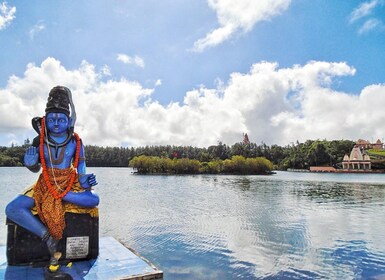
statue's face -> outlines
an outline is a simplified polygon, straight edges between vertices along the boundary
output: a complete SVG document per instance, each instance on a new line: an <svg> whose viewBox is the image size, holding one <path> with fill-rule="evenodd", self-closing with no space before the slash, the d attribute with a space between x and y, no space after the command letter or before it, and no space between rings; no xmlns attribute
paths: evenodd
<svg viewBox="0 0 385 280"><path fill-rule="evenodd" d="M57 134L62 134L66 132L69 126L69 119L65 114L61 113L48 113L46 117L47 128L49 132Z"/></svg>

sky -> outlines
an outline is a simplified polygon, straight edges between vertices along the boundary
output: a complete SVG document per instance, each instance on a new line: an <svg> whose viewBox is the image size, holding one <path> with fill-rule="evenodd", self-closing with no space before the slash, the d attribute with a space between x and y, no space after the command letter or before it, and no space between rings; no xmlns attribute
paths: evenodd
<svg viewBox="0 0 385 280"><path fill-rule="evenodd" d="M75 130L87 145L135 147L149 145L184 145L206 147L221 142L230 145L243 140L243 134L247 133L252 143L284 146L308 140L385 140L385 0L358 1L314 0L108 0L82 1L65 0L50 1L36 0L32 1L0 1L0 146L23 143L25 139L33 139L36 135L31 125L31 118L44 115L49 90L56 85L68 86L72 93L77 115Z"/></svg>

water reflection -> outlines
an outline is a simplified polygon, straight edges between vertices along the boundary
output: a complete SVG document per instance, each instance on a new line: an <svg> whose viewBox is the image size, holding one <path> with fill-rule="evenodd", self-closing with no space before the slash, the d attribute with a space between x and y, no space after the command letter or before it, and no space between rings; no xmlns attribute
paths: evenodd
<svg viewBox="0 0 385 280"><path fill-rule="evenodd" d="M299 196L303 196L307 197L316 202L321 203L342 202L350 204L369 203L379 202L384 201L385 196L384 187L376 185L354 184L349 184L335 183L325 182L323 183L308 183L303 185L299 188L294 188L293 193Z"/></svg>
<svg viewBox="0 0 385 280"><path fill-rule="evenodd" d="M212 176L206 175L184 176L135 176L125 169L112 169L98 168L90 171L97 174L99 182L97 190L101 197L100 214L100 235L112 236L135 249L164 271L167 279L374 279L385 274L385 245L383 241L385 226L383 222L385 218L384 203L385 189L382 185L352 182L349 176L345 182L333 181L333 177L303 173L298 179L288 173L269 176ZM385 178L377 176L364 179L379 181ZM6 191L13 193L16 187L11 185Z"/></svg>
<svg viewBox="0 0 385 280"><path fill-rule="evenodd" d="M246 178L237 178L234 180L232 180L231 184L236 187L241 187L239 188L243 191L247 191L250 190L251 186L251 180L249 178L245 177Z"/></svg>
<svg viewBox="0 0 385 280"><path fill-rule="evenodd" d="M385 260L383 252L372 251L365 240L338 240L336 243L334 248L325 248L321 250L324 258L326 262L335 268L335 270L330 272L327 276L336 279L340 279L349 277L351 279L384 279L385 275L383 267Z"/></svg>

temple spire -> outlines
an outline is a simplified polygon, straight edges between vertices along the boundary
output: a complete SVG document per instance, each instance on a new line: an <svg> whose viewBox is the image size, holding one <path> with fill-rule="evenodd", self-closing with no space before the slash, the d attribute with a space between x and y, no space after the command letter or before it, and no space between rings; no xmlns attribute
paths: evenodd
<svg viewBox="0 0 385 280"><path fill-rule="evenodd" d="M250 144L250 143L247 133L244 133L243 136L243 143L247 145Z"/></svg>

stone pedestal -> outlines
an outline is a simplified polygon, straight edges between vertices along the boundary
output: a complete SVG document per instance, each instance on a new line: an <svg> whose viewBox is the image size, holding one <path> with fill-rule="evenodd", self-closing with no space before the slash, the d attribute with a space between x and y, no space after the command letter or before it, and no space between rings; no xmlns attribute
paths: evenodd
<svg viewBox="0 0 385 280"><path fill-rule="evenodd" d="M62 257L59 261L65 260L72 261L81 260L87 260L97 258L99 251L99 221L98 217L92 217L88 214L65 213L66 227L63 236L58 245L58 251L62 252ZM8 231L7 240L7 259L8 265L24 265L44 263L49 262L50 256L46 244L40 238L8 219L7 220Z"/></svg>

